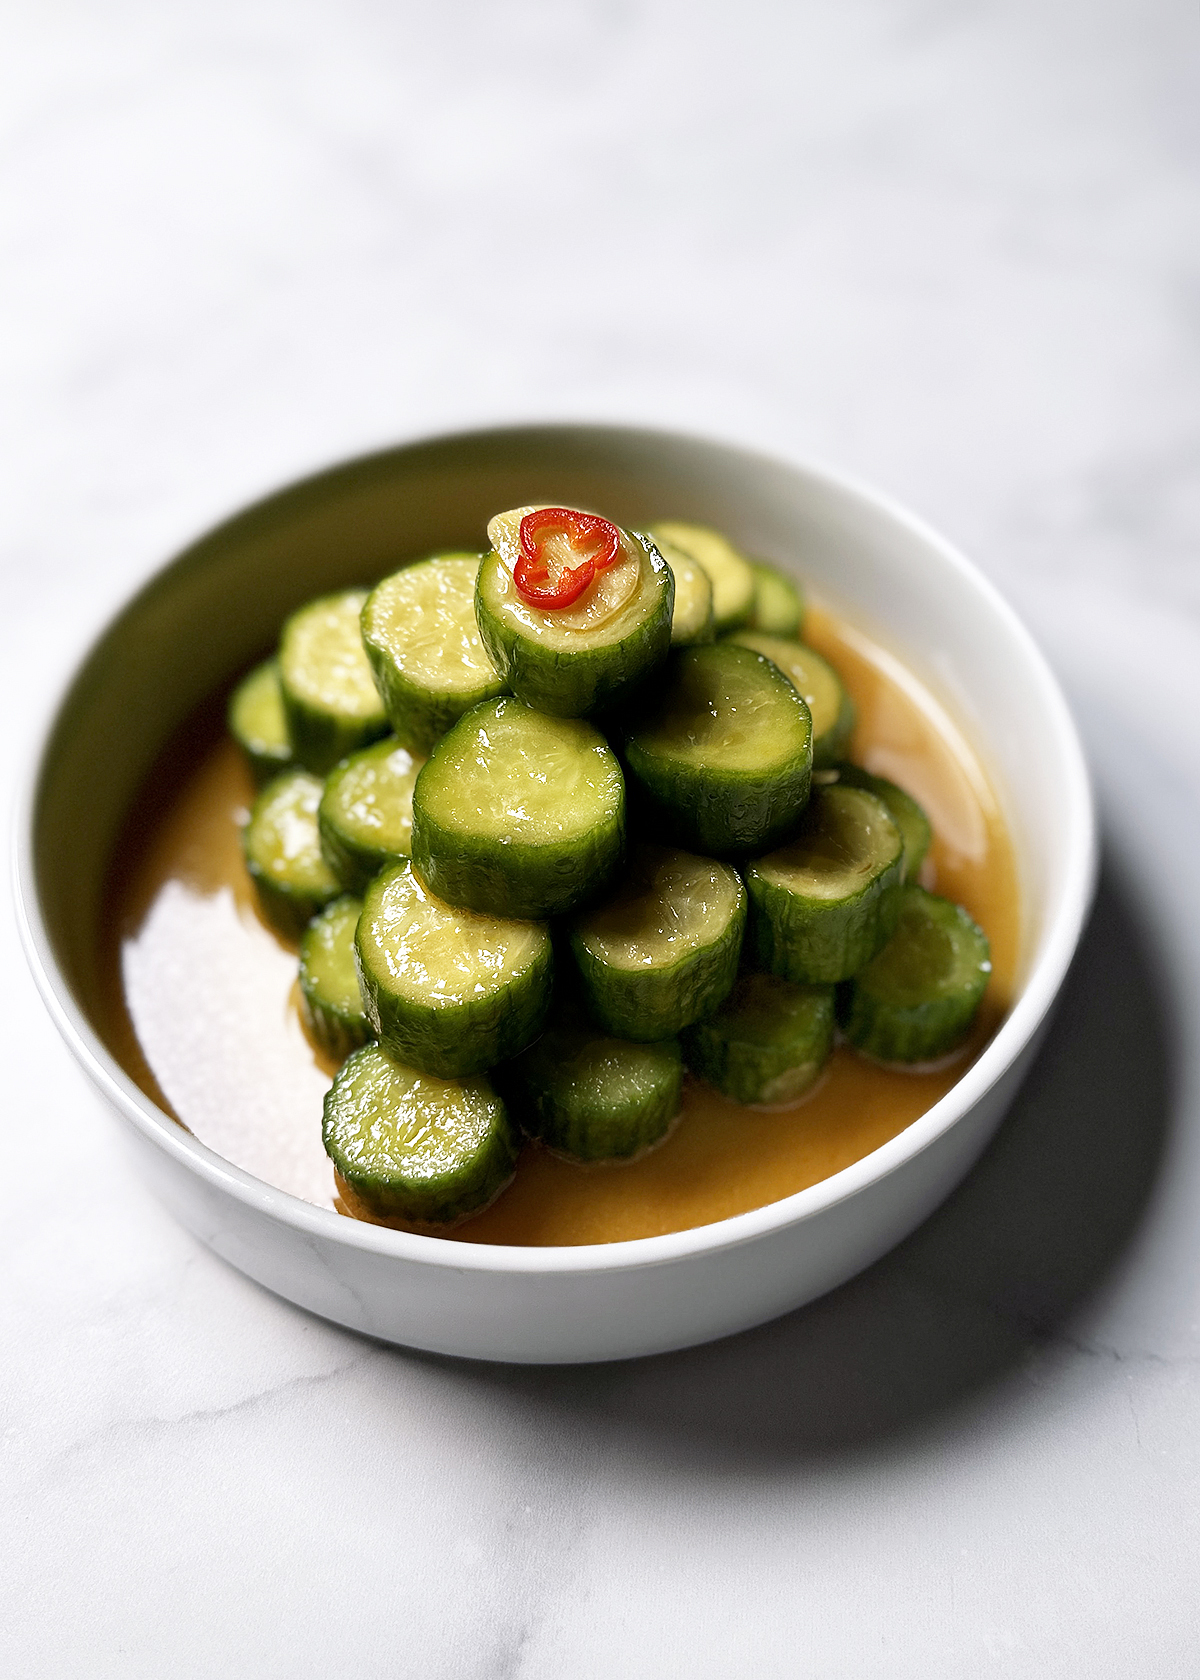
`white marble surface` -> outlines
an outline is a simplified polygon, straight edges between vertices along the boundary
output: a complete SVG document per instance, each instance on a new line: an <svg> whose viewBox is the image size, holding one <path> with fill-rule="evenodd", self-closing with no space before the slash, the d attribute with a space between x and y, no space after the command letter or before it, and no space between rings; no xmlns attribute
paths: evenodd
<svg viewBox="0 0 1200 1680"><path fill-rule="evenodd" d="M300 1315L229 1271L179 1231L144 1192L40 1008L5 912L0 980L9 1046L0 1214L0 1673L25 1676L713 1677L1185 1676L1200 1664L1200 907L1193 850L1200 817L1200 205L1200 22L1185 0L667 4L386 5L380 0L67 4L6 7L0 71L0 449L4 770L15 777L35 711L93 627L165 554L242 500L313 465L395 437L500 417L583 416L675 424L841 465L891 490L960 541L1021 607L1069 685L1095 759L1108 859L1093 926L1048 1048L1001 1138L957 1197L900 1250L833 1298L731 1343L625 1367L547 1371L468 1367L375 1346Z"/></svg>

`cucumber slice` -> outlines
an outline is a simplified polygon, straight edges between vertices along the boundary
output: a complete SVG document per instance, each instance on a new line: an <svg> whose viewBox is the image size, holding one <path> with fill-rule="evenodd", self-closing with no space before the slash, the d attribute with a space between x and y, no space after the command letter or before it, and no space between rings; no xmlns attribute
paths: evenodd
<svg viewBox="0 0 1200 1680"><path fill-rule="evenodd" d="M323 783L305 771L292 769L274 778L259 794L242 834L243 854L265 918L286 938L297 938L310 919L341 893L341 885L321 854L316 815Z"/></svg>
<svg viewBox="0 0 1200 1680"><path fill-rule="evenodd" d="M481 704L442 739L418 777L413 798L413 861L430 890L449 903L502 916L537 919L566 912L601 890L619 863L624 841L625 795L620 766L600 733L585 721L544 714L511 697Z"/></svg>
<svg viewBox="0 0 1200 1680"><path fill-rule="evenodd" d="M813 737L813 768L818 769L832 766L843 756L856 720L855 707L833 667L812 649L794 640L762 634L756 631L740 631L730 640L761 653L774 662L804 698L812 715Z"/></svg>
<svg viewBox="0 0 1200 1680"><path fill-rule="evenodd" d="M811 718L795 688L767 658L727 642L712 646L683 649L673 654L658 703L626 739L626 763L663 835L701 853L721 857L775 846L794 829L808 797L811 771Z"/></svg>
<svg viewBox="0 0 1200 1680"><path fill-rule="evenodd" d="M746 915L746 893L737 871L726 865L681 851L644 846L634 854L627 876L612 898L574 923L570 945L580 972L584 994L593 1016L607 1031L627 1040L651 1041L669 1038L717 1007L735 981Z"/></svg>
<svg viewBox="0 0 1200 1680"><path fill-rule="evenodd" d="M512 1179L520 1142L503 1104L486 1079L449 1080L430 1076L398 1062L377 1044L370 1044L350 1056L325 1097L322 1134L325 1150L335 1164L339 1185L352 1209L357 1204L379 1218L430 1231L445 1230L487 1206Z"/></svg>
<svg viewBox="0 0 1200 1680"><path fill-rule="evenodd" d="M661 540L699 564L708 575L712 586L715 629L718 634L732 630L746 623L752 613L755 595L755 579L749 562L721 533L706 527L678 521L666 521L651 525L650 534L657 545Z"/></svg>
<svg viewBox="0 0 1200 1680"><path fill-rule="evenodd" d="M474 596L481 555L449 554L434 557L405 568L382 581L368 597L361 616L362 641L391 725L401 745L424 755L463 714L482 701L505 692L505 685L483 646L475 617Z"/></svg>
<svg viewBox="0 0 1200 1680"><path fill-rule="evenodd" d="M831 1051L835 1019L835 991L833 985L798 985L773 975L750 973L741 976L730 996L712 1018L692 1026L683 1036L684 1055L689 1069L737 1102L775 1105L791 1102L805 1093L817 1079Z"/></svg>
<svg viewBox="0 0 1200 1680"><path fill-rule="evenodd" d="M671 646L683 646L707 643L714 640L713 588L708 574L700 564L664 538L659 538L655 543L672 571L675 587L671 635Z"/></svg>
<svg viewBox="0 0 1200 1680"><path fill-rule="evenodd" d="M928 817L916 800L895 784L844 761L837 766L838 780L842 785L864 788L879 797L887 807L901 833L904 851L903 879L914 882L931 844L932 830Z"/></svg>
<svg viewBox="0 0 1200 1680"><path fill-rule="evenodd" d="M621 559L598 575L583 597L567 608L551 610L530 606L518 594L512 572L518 553L520 520L534 508L522 507L497 516L489 522L488 533L494 549L483 559L476 587L475 610L483 644L513 693L539 710L565 717L582 716L619 701L636 683L665 658L670 646L674 583L669 566L648 539L635 532L621 532Z"/></svg>
<svg viewBox="0 0 1200 1680"><path fill-rule="evenodd" d="M424 759L397 744L395 737L388 737L343 760L328 776L317 815L322 853L347 891L361 894L375 874L411 853L413 786Z"/></svg>
<svg viewBox="0 0 1200 1680"><path fill-rule="evenodd" d="M748 941L756 966L797 983L831 983L847 979L865 966L891 937L899 914L903 847L900 831L882 801L865 790L835 785L814 790L799 836L787 846L755 861L744 872L750 901Z"/></svg>
<svg viewBox="0 0 1200 1680"><path fill-rule="evenodd" d="M362 643L360 616L367 592L351 590L313 600L290 617L283 627L279 655L283 701L296 756L307 769L324 776L343 758L387 732L387 720Z"/></svg>
<svg viewBox="0 0 1200 1680"><path fill-rule="evenodd" d="M259 786L292 765L292 743L283 704L278 662L274 658L261 663L239 683L230 699L227 716L228 727L249 759L252 772Z"/></svg>
<svg viewBox="0 0 1200 1680"><path fill-rule="evenodd" d="M898 923L892 937L875 958L847 985L842 1002L843 1030L853 1046L879 1061L907 1063L934 1061L956 1048L968 1033L991 974L989 941L963 908L911 884L902 888Z"/></svg>
<svg viewBox="0 0 1200 1680"><path fill-rule="evenodd" d="M337 898L309 923L301 939L299 974L302 1018L310 1037L319 1048L338 1061L371 1037L359 986L354 949L354 937L362 902L350 895Z"/></svg>
<svg viewBox="0 0 1200 1680"><path fill-rule="evenodd" d="M449 1078L475 1074L521 1051L540 1032L550 999L553 963L550 935L544 925L453 909L427 892L407 862L382 873L368 886L356 934L357 965L367 1017L381 1043L398 1059L421 1071Z"/></svg>
<svg viewBox="0 0 1200 1680"><path fill-rule="evenodd" d="M746 628L767 634L785 637L799 637L805 611L803 594L796 584L773 566L761 561L751 561L755 587L753 607Z"/></svg>
<svg viewBox="0 0 1200 1680"><path fill-rule="evenodd" d="M554 1151L577 1160L592 1161L633 1157L662 1140L681 1107L683 1068L679 1042L634 1043L563 1025L550 1030L527 1052L497 1074L512 1111L526 1129Z"/></svg>

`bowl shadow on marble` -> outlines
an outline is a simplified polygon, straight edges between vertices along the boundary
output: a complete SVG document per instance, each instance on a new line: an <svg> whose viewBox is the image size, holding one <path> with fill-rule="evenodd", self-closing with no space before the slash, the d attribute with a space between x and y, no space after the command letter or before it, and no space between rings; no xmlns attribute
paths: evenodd
<svg viewBox="0 0 1200 1680"><path fill-rule="evenodd" d="M837 1452L917 1428L993 1391L1045 1344L1070 1337L1070 1320L1116 1265L1145 1212L1163 1156L1175 1082L1176 1038L1162 969L1115 859L1106 854L1094 910L1043 1048L996 1140L959 1190L905 1243L840 1290L771 1324L698 1349L606 1366L528 1368L454 1365L464 1382L494 1391L495 1401L537 1415L548 1432L589 1430L616 1445L697 1466L729 1459L758 1463Z"/></svg>

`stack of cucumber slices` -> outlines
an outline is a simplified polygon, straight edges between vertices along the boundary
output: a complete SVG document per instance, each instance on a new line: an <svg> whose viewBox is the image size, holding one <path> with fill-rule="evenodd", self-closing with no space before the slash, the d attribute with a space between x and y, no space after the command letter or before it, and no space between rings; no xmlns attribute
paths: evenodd
<svg viewBox="0 0 1200 1680"><path fill-rule="evenodd" d="M487 554L434 554L364 589L310 601L284 624L277 654L248 674L230 699L229 724L261 786L242 839L264 919L298 947L304 1025L317 1047L340 1066L325 1102L323 1135L346 1211L422 1231L445 1231L488 1205L510 1180L525 1135L577 1161L627 1160L662 1141L679 1115L686 1072L741 1104L791 1105L816 1084L839 1032L856 1051L889 1064L922 1065L949 1055L965 1040L991 972L986 938L965 912L916 882L932 836L923 810L905 791L845 761L855 710L835 669L802 641L804 596L785 576L708 528L673 520L636 533L572 510L514 508L489 522ZM526 518L536 513L539 547L528 548Z"/></svg>

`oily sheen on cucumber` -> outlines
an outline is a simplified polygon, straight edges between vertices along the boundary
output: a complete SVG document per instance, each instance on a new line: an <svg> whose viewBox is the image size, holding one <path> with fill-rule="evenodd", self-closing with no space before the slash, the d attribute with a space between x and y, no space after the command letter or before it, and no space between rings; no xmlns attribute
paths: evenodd
<svg viewBox="0 0 1200 1680"><path fill-rule="evenodd" d="M715 638L715 623L713 607L713 587L708 574L699 562L661 538L655 543L670 567L674 581L674 598L671 635L671 646L685 646L712 642Z"/></svg>
<svg viewBox="0 0 1200 1680"><path fill-rule="evenodd" d="M783 1104L797 1099L815 1083L831 1051L835 1021L835 988L831 985L798 985L771 974L744 973L716 1014L686 1030L682 1039L687 1066L702 1079L735 1101L756 1104Z"/></svg>
<svg viewBox="0 0 1200 1680"><path fill-rule="evenodd" d="M649 539L635 532L621 532L618 562L599 572L590 587L571 605L555 610L531 605L520 596L512 573L519 550L520 521L533 508L518 508L494 517L487 528L493 549L483 560L476 585L475 608L480 635L497 670L515 695L542 712L576 718L615 705L667 656L671 640L674 582L670 568Z"/></svg>
<svg viewBox="0 0 1200 1680"><path fill-rule="evenodd" d="M286 938L297 938L311 917L340 894L343 887L322 856L316 815L323 787L319 779L302 770L291 770L276 777L260 792L241 835L244 857L266 919Z"/></svg>
<svg viewBox="0 0 1200 1680"><path fill-rule="evenodd" d="M502 1101L486 1078L450 1079L435 1077L402 1064L376 1043L353 1052L339 1072L324 1102L322 1142L336 1169L339 1191L353 1212L435 1233L449 1228L488 1205L512 1178L520 1142Z"/></svg>
<svg viewBox="0 0 1200 1680"><path fill-rule="evenodd" d="M680 521L661 521L651 526L650 534L656 544L663 543L699 564L708 575L712 586L715 631L719 634L732 630L747 622L753 610L755 594L755 579L749 562L723 534L708 527Z"/></svg>
<svg viewBox="0 0 1200 1680"><path fill-rule="evenodd" d="M636 1042L670 1038L717 1007L735 981L746 915L746 892L735 868L675 849L642 846L629 861L620 885L610 897L574 922L569 940L590 1014L610 1033Z"/></svg>
<svg viewBox="0 0 1200 1680"><path fill-rule="evenodd" d="M309 923L300 941L299 981L302 1017L311 1040L332 1059L342 1060L371 1035L360 992L353 941L362 903L348 894L333 901Z"/></svg>
<svg viewBox="0 0 1200 1680"><path fill-rule="evenodd" d="M841 680L831 665L812 649L793 639L743 629L730 639L736 643L751 648L772 660L806 700L812 717L814 769L829 768L842 757L856 720L855 708Z"/></svg>
<svg viewBox="0 0 1200 1680"><path fill-rule="evenodd" d="M308 770L323 776L342 758L387 733L387 720L362 643L360 617L367 591L350 590L316 599L292 615L283 626L279 656L283 701L296 756Z"/></svg>
<svg viewBox="0 0 1200 1680"><path fill-rule="evenodd" d="M846 1038L859 1050L882 1062L917 1063L937 1060L955 1049L968 1033L992 972L987 938L962 907L908 884L901 891L899 916L893 936L878 954L843 990L842 1023Z"/></svg>
<svg viewBox="0 0 1200 1680"><path fill-rule="evenodd" d="M356 958L366 1014L379 1040L398 1060L423 1072L454 1079L480 1072L522 1051L541 1029L550 1000L553 966L550 934L544 925L452 908L433 896L406 862L376 876L366 891L356 933Z"/></svg>
<svg viewBox="0 0 1200 1680"><path fill-rule="evenodd" d="M418 776L413 795L412 856L418 872L433 893L450 903L505 916L536 919L561 914L600 892L620 861L624 841L625 797L621 768L602 735L587 721L540 713L517 698L506 697L477 706L443 738Z"/></svg>
<svg viewBox="0 0 1200 1680"><path fill-rule="evenodd" d="M881 799L865 790L836 785L815 789L796 839L748 865L744 874L751 904L747 943L755 966L797 983L834 983L848 978L864 967L891 937L899 914L903 856L901 833Z"/></svg>
<svg viewBox="0 0 1200 1680"><path fill-rule="evenodd" d="M504 692L505 684L483 645L475 616L475 588L481 556L449 553L411 565L383 580L368 597L361 614L362 640L390 723L400 745L424 755L463 714L482 701Z"/></svg>
<svg viewBox="0 0 1200 1680"><path fill-rule="evenodd" d="M812 737L808 708L794 687L769 660L749 649L728 642L676 651L655 690L656 699L626 737L625 762L639 789L643 828L699 853L721 858L754 852L776 844L795 829L810 792Z"/></svg>
<svg viewBox="0 0 1200 1680"><path fill-rule="evenodd" d="M260 664L239 683L230 699L227 716L230 731L248 758L255 779L259 786L291 765L293 758L292 742L284 709L277 659L270 659Z"/></svg>
<svg viewBox="0 0 1200 1680"><path fill-rule="evenodd" d="M411 853L412 791L424 758L399 745L394 737L386 737L344 760L327 777L317 815L322 853L346 890L361 894L374 874Z"/></svg>
<svg viewBox="0 0 1200 1680"><path fill-rule="evenodd" d="M904 881L914 881L932 843L932 830L928 817L916 800L893 782L870 773L853 764L843 762L837 765L837 779L842 785L864 788L873 793L883 801L900 830L904 849Z"/></svg>

